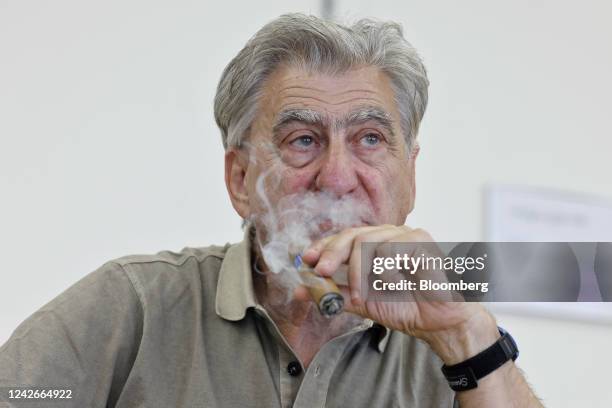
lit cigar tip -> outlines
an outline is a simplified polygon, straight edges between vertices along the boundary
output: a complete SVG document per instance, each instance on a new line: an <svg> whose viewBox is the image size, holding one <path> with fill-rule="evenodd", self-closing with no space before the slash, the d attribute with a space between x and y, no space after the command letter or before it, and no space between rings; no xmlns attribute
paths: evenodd
<svg viewBox="0 0 612 408"><path fill-rule="evenodd" d="M331 292L326 294L322 297L320 301L319 308L322 314L327 317L331 317L338 314L342 311L344 305L344 301L342 296L337 293Z"/></svg>

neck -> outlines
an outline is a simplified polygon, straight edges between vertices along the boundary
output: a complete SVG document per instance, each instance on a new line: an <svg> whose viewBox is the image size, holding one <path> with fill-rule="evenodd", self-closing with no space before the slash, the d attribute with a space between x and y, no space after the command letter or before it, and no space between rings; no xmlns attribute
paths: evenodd
<svg viewBox="0 0 612 408"><path fill-rule="evenodd" d="M359 317L346 313L330 318L323 317L314 303L294 300L290 290L283 282L284 276L270 272L264 265L258 264L253 273L253 279L254 289L257 300L266 310L278 328L282 335L306 367L319 350L327 341L344 333L354 327L362 321ZM259 256L252 259L261 259Z"/></svg>
<svg viewBox="0 0 612 408"><path fill-rule="evenodd" d="M257 300L264 307L280 329L285 329L289 331L299 331L300 328L307 327L315 327L324 328L329 327L334 320L326 318L320 314L314 302L306 302L295 300L290 293L292 289L283 281L284 277L266 270L258 268L259 272L254 272L254 289Z"/></svg>

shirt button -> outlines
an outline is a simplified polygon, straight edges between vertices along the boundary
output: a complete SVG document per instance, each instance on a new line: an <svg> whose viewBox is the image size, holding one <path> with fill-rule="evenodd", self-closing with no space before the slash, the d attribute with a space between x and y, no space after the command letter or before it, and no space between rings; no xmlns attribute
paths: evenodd
<svg viewBox="0 0 612 408"><path fill-rule="evenodd" d="M299 362L293 361L288 364L287 369L288 374L294 377L296 377L300 375L302 371L302 368Z"/></svg>

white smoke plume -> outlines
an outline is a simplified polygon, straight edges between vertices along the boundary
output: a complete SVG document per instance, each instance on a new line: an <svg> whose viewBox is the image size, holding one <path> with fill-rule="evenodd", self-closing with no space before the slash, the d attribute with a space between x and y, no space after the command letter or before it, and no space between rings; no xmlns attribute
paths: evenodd
<svg viewBox="0 0 612 408"><path fill-rule="evenodd" d="M305 191L284 196L274 203L270 202L266 188L275 188L279 185L278 179L266 184L266 178L277 178L279 173L270 169L259 176L257 183L257 192L265 208L265 212L256 216L259 225L263 225L265 229L265 234L257 234L258 242L262 255L267 266L270 271L279 275L281 282L288 290L288 294L302 282L293 264L292 256L302 252L315 240L351 227L362 225L371 220L371 213L368 207L350 195L339 197L324 191Z"/></svg>
<svg viewBox="0 0 612 408"><path fill-rule="evenodd" d="M348 228L372 223L374 219L370 208L351 195L340 197L326 191L303 191L283 196L273 202L270 198L281 186L281 176L286 166L277 147L270 143L252 143L242 143L248 153L248 159L251 165L261 165L267 169L258 176L256 183L256 191L264 210L251 215L248 221L266 231L256 231L256 241L267 268L278 276L277 282L286 288L287 301L290 301L292 291L303 282L294 265L293 256L302 252L314 241Z"/></svg>

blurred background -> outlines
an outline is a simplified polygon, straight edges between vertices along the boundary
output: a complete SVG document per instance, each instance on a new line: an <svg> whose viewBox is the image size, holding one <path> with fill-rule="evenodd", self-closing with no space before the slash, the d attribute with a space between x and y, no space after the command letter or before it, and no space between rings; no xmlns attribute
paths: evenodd
<svg viewBox="0 0 612 408"><path fill-rule="evenodd" d="M212 107L216 84L225 65L262 25L282 13L298 11L349 22L365 16L402 22L406 38L421 52L431 80L430 102L419 136L422 149L417 164L417 204L407 223L427 229L439 241L476 241L507 236L491 196L499 186L514 186L520 191L559 192L559 200L594 203L604 211L598 220L612 220L610 96L612 92L612 27L609 23L612 3L605 1L461 1L322 0L245 2L170 0L85 2L73 0L33 1L0 1L0 247L0 345L22 320L88 273L109 260L123 255L239 241L242 236L239 219L229 203L223 180L223 150ZM565 304L550 312L528 307L500 307L496 316L517 340L522 354L517 362L547 407L610 407L612 400L607 367L611 367L612 318L605 310L578 312L579 304ZM599 228L597 236L584 231L575 240L612 240L607 228ZM571 227L561 240L573 240ZM588 217L588 204L581 214Z"/></svg>

